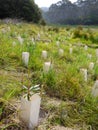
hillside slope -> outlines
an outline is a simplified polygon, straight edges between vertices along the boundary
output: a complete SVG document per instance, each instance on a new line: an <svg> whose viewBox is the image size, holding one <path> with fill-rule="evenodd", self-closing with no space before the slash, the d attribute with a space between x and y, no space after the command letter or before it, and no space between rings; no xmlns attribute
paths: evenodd
<svg viewBox="0 0 98 130"><path fill-rule="evenodd" d="M23 85L28 86L39 84L43 93L42 97L41 108L40 113L39 124L36 130L54 130L81 130L79 129L88 130L88 129L97 130L98 128L98 110L97 108L98 104L98 100L91 95L92 88L95 82L98 77L98 54L95 53L98 51L96 48L97 46L98 27L94 27L90 28L86 27L58 27L45 26L45 27L38 25L24 23L10 24L11 23L5 24L1 22L0 25L0 129L3 130L29 130L24 123L20 121L18 115L19 115L20 99L25 93L23 90ZM27 67L23 64L22 57L22 52L29 52L30 56L29 63ZM52 68L47 73L43 72L43 68L44 62L52 62ZM87 69L87 81L80 71L81 68ZM48 55L46 59L42 58L42 53L43 49L47 51ZM92 61L94 64L94 66L91 70L89 66Z"/></svg>

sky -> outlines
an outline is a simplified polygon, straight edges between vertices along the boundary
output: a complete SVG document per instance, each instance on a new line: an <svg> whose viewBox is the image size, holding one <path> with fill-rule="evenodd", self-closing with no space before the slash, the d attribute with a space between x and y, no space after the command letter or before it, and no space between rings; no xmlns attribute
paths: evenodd
<svg viewBox="0 0 98 130"><path fill-rule="evenodd" d="M56 3L61 0L34 0L36 4L40 7L49 7L51 4ZM78 0L69 0L72 2L76 2Z"/></svg>

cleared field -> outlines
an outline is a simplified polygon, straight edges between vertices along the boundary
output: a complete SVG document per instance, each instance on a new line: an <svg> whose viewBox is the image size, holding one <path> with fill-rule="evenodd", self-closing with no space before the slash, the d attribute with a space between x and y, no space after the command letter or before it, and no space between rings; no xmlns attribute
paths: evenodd
<svg viewBox="0 0 98 130"><path fill-rule="evenodd" d="M63 27L39 26L31 24L22 23L16 24L5 24L1 23L0 26L0 130L7 130L12 129L17 130L27 130L23 123L19 121L18 116L18 110L20 103L20 98L25 92L22 87L24 85L29 87L33 85L40 84L41 89L44 94L43 96L42 94L41 111L42 120L36 129L41 130L41 126L43 130L49 130L56 129L55 125L56 126L60 125L66 127L82 130L98 130L98 98L92 95L92 89L95 82L98 78L98 27L84 27L80 26L76 27L69 27L71 26ZM30 56L28 66L25 66L22 60L22 52L29 52ZM52 67L50 67L48 72L43 72L43 67L45 62L50 62ZM42 51L47 51L47 57L42 56ZM86 70L86 74L82 71L83 69Z"/></svg>

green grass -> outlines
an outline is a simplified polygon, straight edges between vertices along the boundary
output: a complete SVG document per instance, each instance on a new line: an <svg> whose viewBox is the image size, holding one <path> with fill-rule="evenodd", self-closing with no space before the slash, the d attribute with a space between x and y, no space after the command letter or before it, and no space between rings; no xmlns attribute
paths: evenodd
<svg viewBox="0 0 98 130"><path fill-rule="evenodd" d="M3 101L9 102L14 99L18 100L22 94L22 84L28 86L29 82L32 85L38 84L42 84L47 96L55 97L60 99L65 104L63 105L61 104L52 112L57 114L53 118L49 119L51 125L58 124L71 127L77 126L77 125L83 128L84 123L85 124L85 128L89 129L89 126L93 130L98 130L98 115L97 117L98 111L98 103L97 99L93 98L91 94L92 87L94 83L94 77L96 78L98 76L97 67L98 69L96 54L96 48L88 47L87 51L84 50L84 46L79 46L79 43L83 43L83 45L87 44L88 45L97 46L96 38L98 35L98 28L91 28L93 37L93 40L87 35L90 35L88 29L84 27L83 30L79 30L79 35L76 31L80 27L70 27L70 29L65 29L69 27L60 27L56 29L52 27L45 26L45 27L32 24L22 23L24 24L1 24L0 27L0 99L0 103L4 102L0 107L0 113L4 113L2 107L7 103ZM83 77L80 72L80 68L88 68L90 62L94 62L95 64L93 71L88 70L88 81L85 83ZM28 68L23 65L21 56L23 51L26 51L30 53L30 58ZM44 75L43 70L43 65L45 61L52 61L53 67L54 68ZM41 56L42 50L46 50L48 53L48 57L44 60ZM20 44L17 38L20 35L24 40L23 45ZM64 51L64 56L59 56L58 51L61 47ZM65 109L67 113L67 116L62 117L61 114ZM69 54L70 45L73 49L73 53ZM92 58L90 60L87 56L87 54L92 54ZM60 46L55 45L58 40L60 42ZM2 29L6 29L6 33L2 33ZM35 45L31 40L33 37L35 40ZM14 41L16 44L14 47L12 44ZM31 75L28 79L28 72ZM38 34L40 34L40 38L38 40ZM11 27L9 32L8 27ZM75 37L71 35L75 34ZM50 108L47 108L49 112ZM44 106L45 108L48 106ZM69 103L72 102L72 104Z"/></svg>

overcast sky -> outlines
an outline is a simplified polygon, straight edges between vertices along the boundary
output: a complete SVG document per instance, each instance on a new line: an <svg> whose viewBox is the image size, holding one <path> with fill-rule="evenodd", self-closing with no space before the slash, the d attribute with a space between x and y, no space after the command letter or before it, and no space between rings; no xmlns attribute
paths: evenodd
<svg viewBox="0 0 98 130"><path fill-rule="evenodd" d="M48 7L53 3L55 3L61 0L34 0L36 4L40 7ZM71 0L69 1L75 2L78 0Z"/></svg>

